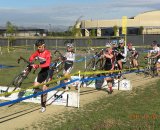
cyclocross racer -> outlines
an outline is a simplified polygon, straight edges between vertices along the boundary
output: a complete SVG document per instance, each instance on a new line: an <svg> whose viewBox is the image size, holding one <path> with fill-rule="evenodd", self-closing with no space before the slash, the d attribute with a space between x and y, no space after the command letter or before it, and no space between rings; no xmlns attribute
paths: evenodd
<svg viewBox="0 0 160 130"><path fill-rule="evenodd" d="M64 57L66 58L64 66L64 68L63 72L64 76L68 76L71 72L71 71L73 68L73 64L75 60L75 54L73 48L74 50L73 46L74 47L70 42L69 44L68 42L67 46L66 50L67 49L65 54ZM69 78L66 78L64 81L65 83L68 82ZM70 87L66 87L65 90L68 90L69 88Z"/></svg>
<svg viewBox="0 0 160 130"><path fill-rule="evenodd" d="M37 47L37 51L32 54L29 59L30 62L33 62L34 58L35 59L39 60L40 64L33 64L32 66L34 69L41 68L40 72L39 72L37 77L36 78L34 82L34 86L40 85L42 83L46 82L46 80L48 76L48 72L51 61L51 52L45 48L45 41L42 39L40 39L36 41L35 46ZM42 94L41 97L41 103L42 109L41 107L41 112L44 112L46 109L46 104L47 94ZM45 85L44 84L42 88L43 92L45 89L46 91L48 87ZM34 90L37 91L37 89Z"/></svg>

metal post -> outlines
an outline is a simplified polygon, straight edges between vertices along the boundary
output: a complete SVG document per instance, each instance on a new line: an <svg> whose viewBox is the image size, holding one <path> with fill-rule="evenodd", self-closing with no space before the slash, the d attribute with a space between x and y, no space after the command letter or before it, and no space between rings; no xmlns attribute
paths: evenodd
<svg viewBox="0 0 160 130"><path fill-rule="evenodd" d="M86 68L86 55L85 57L85 70Z"/></svg>
<svg viewBox="0 0 160 130"><path fill-rule="evenodd" d="M10 47L9 44L9 37L8 40L8 49L7 47L8 53L10 52L9 47Z"/></svg>
<svg viewBox="0 0 160 130"><path fill-rule="evenodd" d="M77 99L78 100L77 102L77 106L79 109L80 103L79 105L80 101L80 84L79 82L78 86ZM80 76L80 70L79 73L79 81L81 77Z"/></svg>
<svg viewBox="0 0 160 130"><path fill-rule="evenodd" d="M57 38L56 40L56 51L57 49Z"/></svg>
<svg viewBox="0 0 160 130"><path fill-rule="evenodd" d="M26 40L26 52L27 50L27 38Z"/></svg>

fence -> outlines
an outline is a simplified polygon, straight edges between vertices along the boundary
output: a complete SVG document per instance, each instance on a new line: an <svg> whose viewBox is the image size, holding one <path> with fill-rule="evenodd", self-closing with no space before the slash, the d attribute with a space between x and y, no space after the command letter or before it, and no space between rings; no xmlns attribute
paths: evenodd
<svg viewBox="0 0 160 130"><path fill-rule="evenodd" d="M106 42L111 40L113 38L111 37L95 38L70 38L72 39L64 38L50 38L44 37L45 40L47 44L47 46L56 46L56 47L60 46L64 46L64 44L66 41L70 41L72 40L75 44L75 46L80 47L85 47L89 45L90 43L93 46L104 46ZM141 46L148 45L152 43L152 41L157 40L160 44L160 35L129 35L131 36L127 36L127 42L131 42L135 45L139 45ZM10 46L33 46L33 42L34 44L37 38L36 37L34 38L14 38L16 39L12 42L14 43L10 43ZM0 46L8 46L9 43L7 38L0 38Z"/></svg>

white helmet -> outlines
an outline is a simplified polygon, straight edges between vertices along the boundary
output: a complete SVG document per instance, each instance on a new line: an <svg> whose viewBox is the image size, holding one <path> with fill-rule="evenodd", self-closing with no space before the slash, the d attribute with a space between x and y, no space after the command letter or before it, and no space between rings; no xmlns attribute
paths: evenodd
<svg viewBox="0 0 160 130"><path fill-rule="evenodd" d="M72 47L73 48L74 47L72 43L67 43L67 47Z"/></svg>
<svg viewBox="0 0 160 130"><path fill-rule="evenodd" d="M132 50L135 51L135 47L133 47Z"/></svg>
<svg viewBox="0 0 160 130"><path fill-rule="evenodd" d="M105 46L108 48L112 47L111 43L107 42Z"/></svg>
<svg viewBox="0 0 160 130"><path fill-rule="evenodd" d="M124 43L124 39L120 39L119 41L120 45L122 43Z"/></svg>

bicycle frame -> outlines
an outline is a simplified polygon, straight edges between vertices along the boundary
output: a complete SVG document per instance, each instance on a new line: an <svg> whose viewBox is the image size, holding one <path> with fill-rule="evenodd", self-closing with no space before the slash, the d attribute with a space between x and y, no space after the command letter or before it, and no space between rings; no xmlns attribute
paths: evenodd
<svg viewBox="0 0 160 130"><path fill-rule="evenodd" d="M156 62L155 58L152 58L148 57L147 60L147 64L144 69L144 72L145 76L149 75L153 77L155 76L156 69L154 68L156 68L155 64L156 64L155 60Z"/></svg>
<svg viewBox="0 0 160 130"><path fill-rule="evenodd" d="M25 69L20 72L20 74L19 74L12 80L11 85L13 85L15 88L11 91L15 91L18 87L21 87L21 85L24 79L26 79L29 73L31 72L32 68L31 64L33 63L31 63L27 60L24 58L20 56L19 60L18 58L18 62L19 64L21 60L22 60L28 64L25 68ZM11 86L9 86L6 91L7 93L8 91L10 87Z"/></svg>
<svg viewBox="0 0 160 130"><path fill-rule="evenodd" d="M101 55L103 54L103 50L102 50L98 53L96 52L90 61L87 66L88 67L84 69L86 70L84 71L93 70L103 69L103 59L101 59Z"/></svg>

